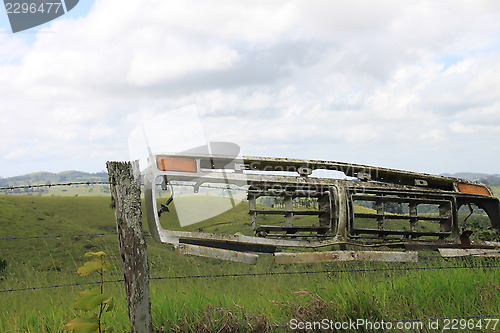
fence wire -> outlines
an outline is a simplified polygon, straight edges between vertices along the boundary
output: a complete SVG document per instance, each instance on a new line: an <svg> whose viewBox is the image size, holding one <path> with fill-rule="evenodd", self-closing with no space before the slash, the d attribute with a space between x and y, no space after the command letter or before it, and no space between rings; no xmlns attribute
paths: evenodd
<svg viewBox="0 0 500 333"><path fill-rule="evenodd" d="M111 183L106 181L88 181L84 182L73 182L50 184L45 184L23 185L3 187L0 187L0 191L5 191L21 189L42 188L46 188L67 186L90 185L111 185ZM203 188L223 190L242 191L246 191L248 190L238 187L232 186L226 185L228 186L220 185L221 186L204 184L200 185L188 183L170 182L172 186L182 187ZM156 184L158 186L162 184Z"/></svg>
<svg viewBox="0 0 500 333"><path fill-rule="evenodd" d="M22 185L17 186L1 187L0 188L1 191L4 191L20 189L40 188L49 187L47 188L54 187L66 186L87 185L110 185L110 183L109 182L101 181L88 181L86 182L69 182L65 183L47 184Z"/></svg>
<svg viewBox="0 0 500 333"><path fill-rule="evenodd" d="M500 265L482 265L480 266L446 266L424 267L404 267L384 268L362 269L349 269L329 270L307 271L277 272L247 273L216 274L200 275L169 276L157 277L150 277L150 281L169 280L204 279L234 278L249 277L276 276L314 274L350 273L369 272L408 271L431 270L454 269L487 269L500 268ZM77 283L48 286L30 287L14 289L0 290L0 293L11 292L56 288L75 286L101 283L101 281L95 282ZM122 278L121 280L106 280L102 283L110 283L125 282Z"/></svg>
<svg viewBox="0 0 500 333"><path fill-rule="evenodd" d="M50 289L68 287L79 286L90 285L94 285L104 283L117 283L124 282L123 278L120 280L114 280L102 281L86 282L78 283L64 284L48 286L27 287L23 288L12 289L0 290L0 293L14 292L25 291L29 291L45 289Z"/></svg>
<svg viewBox="0 0 500 333"><path fill-rule="evenodd" d="M32 239L53 238L74 237L87 237L98 236L113 235L117 235L117 233L90 233L86 234L80 234L60 235L47 235L27 236L22 236L4 237L0 238L0 240L19 240Z"/></svg>

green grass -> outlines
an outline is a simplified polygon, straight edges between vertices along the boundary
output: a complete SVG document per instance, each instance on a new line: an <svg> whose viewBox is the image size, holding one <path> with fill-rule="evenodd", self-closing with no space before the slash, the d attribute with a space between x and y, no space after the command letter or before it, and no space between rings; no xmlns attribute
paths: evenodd
<svg viewBox="0 0 500 333"><path fill-rule="evenodd" d="M500 198L500 185L496 185L494 186L490 186L491 189L494 195L498 198Z"/></svg>
<svg viewBox="0 0 500 333"><path fill-rule="evenodd" d="M191 328L194 332L202 326L196 323L212 309L224 309L264 320L268 324L278 323L285 324L293 318L312 321L327 318L339 321L361 318L376 320L392 320L418 318L440 317L454 315L479 315L487 313L497 314L498 294L490 293L499 286L492 281L491 272L465 270L461 271L443 271L390 272L313 274L292 276L272 276L260 278L243 278L200 281L177 281L168 284L177 291L167 299L153 297L153 302L161 309L170 309L155 318L163 323ZM166 290L164 285L153 285L154 295Z"/></svg>
<svg viewBox="0 0 500 333"><path fill-rule="evenodd" d="M251 331L249 326L287 324L292 318L312 321L327 318L337 321L361 318L376 320L390 320L458 316L497 315L500 300L498 270L464 269L439 270L359 272L288 275L277 275L258 277L242 277L211 279L152 280L150 284L153 319L156 328L164 326L168 329L197 332L205 328L209 331L217 331L222 326L239 327L244 331ZM59 328L76 314L71 310L73 297L84 287L70 287L55 289L1 294L2 313L0 317L0 331L5 332L60 332ZM127 331L127 316L123 287L119 284L106 284L107 292L117 297L117 310L104 319L120 332ZM193 266L190 274L206 274L225 270L212 260L195 258L178 257L169 259L171 264L177 266L188 263ZM332 270L374 268L369 263L349 265L330 264L326 265L293 266L286 269L275 269L279 272L327 269ZM29 282L37 284L51 282L34 278ZM381 265L381 268L396 268L400 265ZM270 267L255 267L257 272ZM174 269L169 269L169 274L176 273ZM432 267L432 263L422 265ZM235 270L234 266L225 269Z"/></svg>
<svg viewBox="0 0 500 333"><path fill-rule="evenodd" d="M212 259L176 255L170 245L158 244L148 237L148 253L152 280L150 285L154 326L158 329L198 332L203 331L249 331L262 332L270 325L287 323L293 318L310 321L326 318L338 321L361 318L383 320L456 316L499 315L500 294L499 269L460 269L398 270L413 267L469 266L498 263L498 259L467 258L446 260L426 252L419 263L379 263L357 262L275 266L271 257L262 256L255 267ZM6 260L8 265L0 280L0 290L59 285L91 281L96 278L76 276L75 271L85 260L83 254L87 251L102 250L108 253L113 266L107 280L123 279L116 235L88 237L70 237L11 240L1 240L0 257ZM41 197L0 195L0 237L92 233L111 233L115 231L114 213L110 206L110 199L103 197ZM61 326L76 316L71 304L77 293L92 286L67 287L0 293L0 332L61 332ZM219 217L191 226L209 231L235 232L238 227L246 226L249 219L244 203ZM129 331L124 289L122 283L107 283L107 293L117 297L117 310L104 318L119 332ZM275 275L210 278L160 279L155 278L226 274L254 274L280 273ZM164 224L175 224L175 214L165 214ZM304 274L306 271L333 271L329 273ZM284 274L288 272L298 272L303 274ZM230 226L229 222L236 223L237 227ZM216 222L221 224L208 226Z"/></svg>

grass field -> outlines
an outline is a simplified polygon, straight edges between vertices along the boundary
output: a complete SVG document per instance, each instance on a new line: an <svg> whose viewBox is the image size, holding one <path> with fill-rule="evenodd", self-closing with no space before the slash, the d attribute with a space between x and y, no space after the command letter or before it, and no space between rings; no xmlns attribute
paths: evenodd
<svg viewBox="0 0 500 333"><path fill-rule="evenodd" d="M494 186L490 186L490 187L493 192L493 193L496 197L500 197L500 185L496 185Z"/></svg>
<svg viewBox="0 0 500 333"><path fill-rule="evenodd" d="M374 263L358 262L275 266L270 257L261 257L255 267L209 259L176 255L170 245L158 244L148 237L148 252L152 279L150 283L153 319L156 331L227 332L239 332L288 331L273 325L286 325L290 320L315 321L326 319L337 321L364 319L375 321L420 318L493 315L499 318L500 291L499 268L471 268L475 266L499 264L496 258L468 258L445 260L429 252L422 255L419 263ZM104 250L113 264L106 280L122 279L115 228L114 214L108 197L45 197L1 195L0 200L0 257L6 260L8 265L0 278L0 290L20 289L36 286L50 286L95 281L92 277L81 278L74 271L85 261L83 254L87 251ZM77 292L91 287L85 286L65 287L0 293L0 332L62 332L61 327L77 314L72 305ZM115 332L129 331L124 287L122 283L107 283L104 288L117 299L116 310L104 319L115 327ZM208 231L234 232L229 222L246 225L239 217L246 207L238 206L235 210L193 226ZM178 278L188 276L205 276L220 274L246 274L248 276L200 278ZM161 222L172 227L177 222L167 217ZM76 236L80 234L95 234L106 233L102 236ZM43 237L52 235L74 235L69 237ZM437 267L467 267L463 268L435 269ZM5 239L34 236L39 238ZM486 331L466 329L460 332ZM217 221L218 225L209 226Z"/></svg>

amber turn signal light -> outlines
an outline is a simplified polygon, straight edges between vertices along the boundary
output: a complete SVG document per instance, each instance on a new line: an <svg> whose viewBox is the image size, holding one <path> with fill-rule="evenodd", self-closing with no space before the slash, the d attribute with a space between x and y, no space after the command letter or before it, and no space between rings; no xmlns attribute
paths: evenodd
<svg viewBox="0 0 500 333"><path fill-rule="evenodd" d="M196 173L197 169L196 160L191 158L180 157L174 156L157 156L157 166L159 170L163 171L186 172Z"/></svg>
<svg viewBox="0 0 500 333"><path fill-rule="evenodd" d="M459 183L457 186L458 190L463 193L477 194L481 195L492 196L492 195L488 188L484 186L480 185L469 184L465 184Z"/></svg>

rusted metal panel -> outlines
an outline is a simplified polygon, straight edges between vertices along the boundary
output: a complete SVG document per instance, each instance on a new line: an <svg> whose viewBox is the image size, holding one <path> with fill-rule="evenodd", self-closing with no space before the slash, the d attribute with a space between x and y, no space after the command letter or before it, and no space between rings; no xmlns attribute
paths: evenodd
<svg viewBox="0 0 500 333"><path fill-rule="evenodd" d="M313 263L343 261L372 261L395 262L418 262L418 252L375 251L323 251L321 252L311 252L289 253L275 253L275 264Z"/></svg>
<svg viewBox="0 0 500 333"><path fill-rule="evenodd" d="M182 243L179 239L201 240L239 244L287 247L319 248L331 245L339 245L341 249L348 244L370 247L390 246L414 250L419 249L435 250L446 247L460 248L458 210L461 206L473 203L485 210L494 228L500 229L500 210L498 201L483 184L461 179L343 162L260 157L232 157L217 155L202 155L191 153L155 155L151 157L152 163L145 175L146 202L151 233L155 240L168 243ZM155 180L160 176L168 183L195 183L195 190L205 183L225 184L228 188L235 186L247 191L249 222L253 230L252 236L246 231L238 232L234 235L207 233L200 227L196 233L194 228L177 231L164 229L161 225L158 212ZM313 171L323 169L343 172L347 176L358 179L344 179L313 177ZM281 209L264 209L257 204L256 198L269 196L280 200ZM303 197L311 197L318 208L305 210L294 206ZM157 165L156 161L164 159L170 161L171 157L178 161L190 160L190 164L181 163ZM472 248L493 248L490 244L470 241ZM400 212L388 211L387 207L400 207ZM355 207L363 207L359 202L364 203L364 209L354 212ZM317 221L302 215L318 216ZM433 209L428 214L427 206Z"/></svg>
<svg viewBox="0 0 500 333"><path fill-rule="evenodd" d="M470 256L477 257L500 257L500 248L496 249L458 249L444 248L440 248L439 251L442 257L466 257Z"/></svg>
<svg viewBox="0 0 500 333"><path fill-rule="evenodd" d="M377 181L414 186L420 186L424 185L429 187L447 190L453 190L454 184L458 182L465 183L475 183L466 180L450 177L393 169L357 164L334 161L282 158L260 157L252 157L246 156L241 158L242 168L246 170L273 171L293 171L297 172L301 168L308 168L312 170L318 169L340 171L348 176L355 177L365 180ZM186 156L204 159L217 160L222 165L229 165L234 162L234 158L228 158L227 156L209 155L200 155L186 154ZM182 154L176 154L179 156L185 156Z"/></svg>
<svg viewBox="0 0 500 333"><path fill-rule="evenodd" d="M265 245L283 247L322 247L330 245L334 245L339 242L336 240L326 240L322 241L310 240L277 239L260 237L249 236L238 234L231 235L227 234L220 234L201 232L175 231L162 230L160 235L162 238L169 239L177 239L177 241L172 243L179 243L179 239L183 238L187 239L208 240L222 242L227 242L245 244Z"/></svg>
<svg viewBox="0 0 500 333"><path fill-rule="evenodd" d="M184 255L192 255L217 259L254 265L256 264L258 258L257 254L235 251L229 250L210 247L201 246L188 244L175 244L176 253Z"/></svg>
<svg viewBox="0 0 500 333"><path fill-rule="evenodd" d="M474 247L482 248L499 249L500 249L500 242L490 241L471 241L471 245Z"/></svg>
<svg viewBox="0 0 500 333"><path fill-rule="evenodd" d="M212 233L196 232L179 231L161 230L161 237L169 239L177 239L177 241L171 243L179 243L179 239L186 238L184 239L206 240L222 242L227 242L239 244L250 244L283 247L319 248L334 245L350 245L366 247L382 247L386 246L397 247L403 247L409 250L436 250L443 247L460 247L460 242L456 240L410 240L400 239L381 241L360 241L336 237L331 239L318 241L314 240L273 239L271 238L255 237L235 234L235 235L216 234ZM475 248L487 248L491 249L500 247L500 242L482 241L471 241L471 245Z"/></svg>

